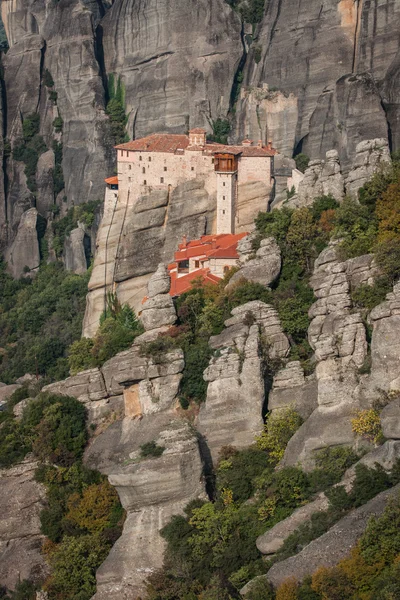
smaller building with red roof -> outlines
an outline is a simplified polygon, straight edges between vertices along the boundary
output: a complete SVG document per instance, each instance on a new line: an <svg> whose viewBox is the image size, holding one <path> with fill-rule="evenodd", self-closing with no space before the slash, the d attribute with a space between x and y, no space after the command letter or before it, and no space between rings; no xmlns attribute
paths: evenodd
<svg viewBox="0 0 400 600"><path fill-rule="evenodd" d="M204 235L200 239L188 241L185 236L174 256L174 262L168 265L171 282L170 296L176 297L190 290L194 281L200 278L203 282L215 284L219 282L230 269L237 265L238 256L237 249L237 244L247 233L234 234Z"/></svg>

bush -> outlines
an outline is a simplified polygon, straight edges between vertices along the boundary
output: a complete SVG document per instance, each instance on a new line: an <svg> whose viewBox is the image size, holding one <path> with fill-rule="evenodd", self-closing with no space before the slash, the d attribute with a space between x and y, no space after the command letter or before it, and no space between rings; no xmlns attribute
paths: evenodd
<svg viewBox="0 0 400 600"><path fill-rule="evenodd" d="M265 452L254 447L239 452L232 448L233 454L227 459L221 460L216 473L217 487L220 493L225 489L231 490L234 502L243 502L251 497L255 491L255 478L263 473L268 466L267 457Z"/></svg>
<svg viewBox="0 0 400 600"><path fill-rule="evenodd" d="M283 457L286 446L292 436L302 424L302 420L299 414L292 408L290 407L268 416L264 428L264 432L256 439L258 448L267 451L272 464L278 463Z"/></svg>
<svg viewBox="0 0 400 600"><path fill-rule="evenodd" d="M370 312L371 310L385 300L386 294L391 290L391 286L386 278L377 278L372 286L367 284L362 284L351 292L351 297L354 307L365 309ZM400 257L400 251L399 253L399 259Z"/></svg>
<svg viewBox="0 0 400 600"><path fill-rule="evenodd" d="M56 132L59 133L62 131L63 127L63 119L59 116L55 118L53 122L53 126Z"/></svg>
<svg viewBox="0 0 400 600"><path fill-rule="evenodd" d="M74 600L89 600L94 595L96 588L96 570L108 555L109 547L104 542L99 534L76 537L67 537L47 555L52 569L52 573L44 588L52 598L74 598Z"/></svg>
<svg viewBox="0 0 400 600"><path fill-rule="evenodd" d="M42 462L47 460L63 466L69 466L82 457L87 438L85 422L86 418L86 408L75 398L50 394L41 394L38 398L30 402L24 412L21 424L30 431L33 439L32 447L35 454Z"/></svg>
<svg viewBox="0 0 400 600"><path fill-rule="evenodd" d="M384 241L376 245L375 250L375 259L378 267L383 275L383 282L387 281L388 285L396 283L400 277L400 239L392 239L390 240Z"/></svg>
<svg viewBox="0 0 400 600"><path fill-rule="evenodd" d="M378 411L374 409L359 410L357 414L351 421L352 427L352 431L359 436L364 438L376 444L382 441L382 433L380 417Z"/></svg>
<svg viewBox="0 0 400 600"><path fill-rule="evenodd" d="M45 69L43 77L43 82L46 87L50 88L54 86L54 81L50 72L48 69Z"/></svg>
<svg viewBox="0 0 400 600"><path fill-rule="evenodd" d="M165 449L166 448L158 445L157 445L155 441L154 440L150 442L148 442L140 446L141 452L141 457L144 458L152 457L156 458L161 456L163 453Z"/></svg>
<svg viewBox="0 0 400 600"><path fill-rule="evenodd" d="M294 158L294 159L296 163L296 168L303 173L304 173L307 168L310 161L309 157L303 153L298 153Z"/></svg>

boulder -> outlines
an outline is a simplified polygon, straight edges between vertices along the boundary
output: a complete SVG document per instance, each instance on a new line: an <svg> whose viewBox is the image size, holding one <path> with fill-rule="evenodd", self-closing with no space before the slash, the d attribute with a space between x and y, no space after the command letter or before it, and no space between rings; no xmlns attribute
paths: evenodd
<svg viewBox="0 0 400 600"><path fill-rule="evenodd" d="M0 405L6 402L15 391L21 388L21 384L13 384L9 385L1 384L0 387Z"/></svg>
<svg viewBox="0 0 400 600"><path fill-rule="evenodd" d="M172 298L167 292L150 298L144 302L140 316L141 320L146 331L157 329L166 325L172 325L177 321L177 316Z"/></svg>
<svg viewBox="0 0 400 600"><path fill-rule="evenodd" d="M164 264L160 263L157 270L154 274L150 279L148 285L148 297L153 298L160 294L165 294L169 293L170 287L170 277L166 268Z"/></svg>
<svg viewBox="0 0 400 600"><path fill-rule="evenodd" d="M246 261L244 265L233 275L228 284L227 288L231 287L240 280L243 279L266 286L268 286L274 282L278 276L281 270L281 253L280 249L274 237L263 239L259 248L256 253L256 258Z"/></svg>

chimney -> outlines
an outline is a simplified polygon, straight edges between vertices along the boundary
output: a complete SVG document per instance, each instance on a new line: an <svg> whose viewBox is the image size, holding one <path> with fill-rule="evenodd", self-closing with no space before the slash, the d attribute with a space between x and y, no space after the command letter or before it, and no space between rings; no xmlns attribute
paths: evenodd
<svg viewBox="0 0 400 600"><path fill-rule="evenodd" d="M258 140L258 147L261 148L263 147L263 144L262 140Z"/></svg>
<svg viewBox="0 0 400 600"><path fill-rule="evenodd" d="M212 249L216 249L217 245L216 244L216 238L212 238L211 243L211 245Z"/></svg>
<svg viewBox="0 0 400 600"><path fill-rule="evenodd" d="M243 146L247 147L252 146L253 142L253 141L249 139L246 139L242 141L242 146Z"/></svg>
<svg viewBox="0 0 400 600"><path fill-rule="evenodd" d="M199 146L203 147L205 145L206 141L206 132L204 129L200 128L194 128L196 129L191 129L189 132L189 146L191 147L195 146Z"/></svg>
<svg viewBox="0 0 400 600"><path fill-rule="evenodd" d="M273 141L269 140L267 145L267 149L270 150L272 150L272 142Z"/></svg>

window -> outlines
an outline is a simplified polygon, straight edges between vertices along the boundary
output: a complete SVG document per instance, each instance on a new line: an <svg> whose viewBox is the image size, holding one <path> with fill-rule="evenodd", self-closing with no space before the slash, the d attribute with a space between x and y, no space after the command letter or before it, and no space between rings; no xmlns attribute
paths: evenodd
<svg viewBox="0 0 400 600"><path fill-rule="evenodd" d="M143 182L143 185L147 185L147 181L145 179Z"/></svg>
<svg viewBox="0 0 400 600"><path fill-rule="evenodd" d="M196 260L195 262L195 266L196 270L198 268L200 268L200 261Z"/></svg>
<svg viewBox="0 0 400 600"><path fill-rule="evenodd" d="M146 171L145 167L143 167L142 170L143 173L147 172Z"/></svg>
<svg viewBox="0 0 400 600"><path fill-rule="evenodd" d="M226 183L224 181L223 184L224 188L226 185Z"/></svg>
<svg viewBox="0 0 400 600"><path fill-rule="evenodd" d="M225 274L228 272L229 272L230 268L229 266L224 266L224 269L223 270Z"/></svg>
<svg viewBox="0 0 400 600"><path fill-rule="evenodd" d="M129 170L133 169L132 168L132 166L130 163L129 165Z"/></svg>
<svg viewBox="0 0 400 600"><path fill-rule="evenodd" d="M139 156L139 161L142 161L142 156Z"/></svg>
<svg viewBox="0 0 400 600"><path fill-rule="evenodd" d="M226 211L224 209L222 212L224 216Z"/></svg>
<svg viewBox="0 0 400 600"><path fill-rule="evenodd" d="M148 160L150 163L152 159L151 156L149 156Z"/></svg>
<svg viewBox="0 0 400 600"><path fill-rule="evenodd" d="M162 176L160 179L160 183L163 184L164 183L164 179Z"/></svg>
<svg viewBox="0 0 400 600"><path fill-rule="evenodd" d="M192 171L194 171L194 167L192 165L191 170Z"/></svg>
<svg viewBox="0 0 400 600"><path fill-rule="evenodd" d="M164 172L168 171L167 170L167 168L165 165L164 167Z"/></svg>
<svg viewBox="0 0 400 600"><path fill-rule="evenodd" d="M223 196L223 200L227 199L225 198L227 197Z"/></svg>
<svg viewBox="0 0 400 600"><path fill-rule="evenodd" d="M214 158L212 158L212 164L214 164Z"/></svg>

